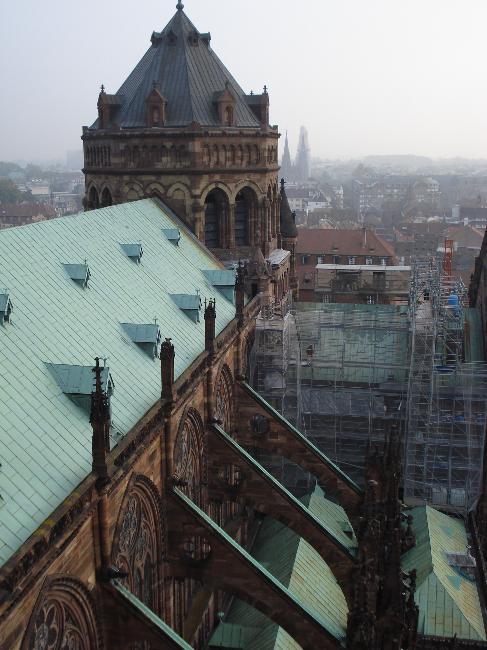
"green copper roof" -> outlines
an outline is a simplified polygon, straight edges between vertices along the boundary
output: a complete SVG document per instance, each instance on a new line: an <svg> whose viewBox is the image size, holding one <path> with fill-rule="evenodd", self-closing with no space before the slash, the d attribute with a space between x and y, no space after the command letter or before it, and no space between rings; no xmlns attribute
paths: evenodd
<svg viewBox="0 0 487 650"><path fill-rule="evenodd" d="M194 323L173 301L170 294L199 294L203 300L216 297L216 330L219 334L234 317L235 307L210 286L203 271L222 270L221 266L162 204L149 199L0 231L0 287L8 287L9 298L16 305L9 322L0 327L0 493L0 564L7 560L91 471L91 432L88 413L77 406L63 390L47 365L93 367L95 355L106 359L115 387L111 402L113 427L111 445L115 445L160 398L160 365L126 334L121 323L157 323L163 337L171 337L175 346L175 376L179 376L204 350L204 322ZM71 279L63 264L87 259L92 277L85 288ZM144 254L140 264L136 264L121 250L120 241L143 242ZM182 232L179 246L174 246L163 233L163 229L178 229Z"/></svg>
<svg viewBox="0 0 487 650"><path fill-rule="evenodd" d="M456 634L459 639L482 640L486 639L477 587L475 583L464 576L449 563L447 553L466 553L468 542L465 527L462 521L437 511L429 506L423 506L412 509L413 526L416 537L416 546L407 552L403 559L403 569L408 572L415 568L417 572L417 587L415 599L419 607L419 617L418 630L420 634L452 638Z"/></svg>
<svg viewBox="0 0 487 650"><path fill-rule="evenodd" d="M321 619L327 621L331 628L337 630L337 639L344 641L348 610L344 595L331 570L321 557L309 544L288 528L270 518L265 518L252 549L252 556L305 605ZM241 631L238 640L242 644L228 647L239 647L245 650L299 650L300 646L281 628L270 620L260 612L239 600L235 600L224 623L232 627L225 629L217 628L210 642L210 647L226 647L223 642L227 634L232 633L236 640L237 630ZM325 498L321 489L316 487L313 493L304 499L311 512L335 531L336 535L344 535L342 528L343 522L350 523L343 509ZM352 547L356 545L355 538L344 540Z"/></svg>

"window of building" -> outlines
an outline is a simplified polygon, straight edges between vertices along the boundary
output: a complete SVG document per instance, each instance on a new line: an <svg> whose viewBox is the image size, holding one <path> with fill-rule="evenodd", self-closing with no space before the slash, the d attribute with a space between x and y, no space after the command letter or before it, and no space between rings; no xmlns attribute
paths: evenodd
<svg viewBox="0 0 487 650"><path fill-rule="evenodd" d="M152 109L152 125L155 126L159 125L160 121L160 108L157 106L153 106Z"/></svg>
<svg viewBox="0 0 487 650"><path fill-rule="evenodd" d="M325 256L323 255L319 255L317 258L317 263L320 264L324 264L325 262Z"/></svg>
<svg viewBox="0 0 487 650"><path fill-rule="evenodd" d="M366 265L372 265L373 263L373 258L369 257L367 257L366 260Z"/></svg>
<svg viewBox="0 0 487 650"><path fill-rule="evenodd" d="M382 266L386 266L387 264L387 258L381 258L380 262Z"/></svg>
<svg viewBox="0 0 487 650"><path fill-rule="evenodd" d="M323 302L326 303L330 303L331 301L331 296L332 295L324 293L326 294L323 294Z"/></svg>
<svg viewBox="0 0 487 650"><path fill-rule="evenodd" d="M369 305L375 304L375 296L373 295L367 295L367 304L371 304Z"/></svg>
<svg viewBox="0 0 487 650"><path fill-rule="evenodd" d="M229 106L228 105L225 109L225 125L228 126L233 126L234 120L234 114L233 107Z"/></svg>
<svg viewBox="0 0 487 650"><path fill-rule="evenodd" d="M301 259L301 263L304 265L306 265L310 263L310 256L308 255L302 255Z"/></svg>
<svg viewBox="0 0 487 650"><path fill-rule="evenodd" d="M336 265L340 264L341 260L340 256L336 255L334 255L333 258L333 264L337 264Z"/></svg>
<svg viewBox="0 0 487 650"><path fill-rule="evenodd" d="M348 264L351 265L355 265L356 263L356 258L352 256L348 258Z"/></svg>

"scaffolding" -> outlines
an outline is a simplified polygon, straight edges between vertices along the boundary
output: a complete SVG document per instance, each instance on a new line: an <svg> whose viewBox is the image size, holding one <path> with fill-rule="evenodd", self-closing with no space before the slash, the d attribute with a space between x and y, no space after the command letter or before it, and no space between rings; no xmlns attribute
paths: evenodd
<svg viewBox="0 0 487 650"><path fill-rule="evenodd" d="M299 385L302 419L300 426L315 444L359 483L363 483L365 451L368 441L382 443L386 424L392 410L397 410L407 394L408 350L408 329L407 308L391 305L326 304L318 305L301 304L296 314L296 325L301 348L306 354L302 367Z"/></svg>
<svg viewBox="0 0 487 650"><path fill-rule="evenodd" d="M461 280L452 277L437 260L416 263L411 286L410 301L411 347L407 405L407 430L405 452L405 498L414 503L428 503L459 512L466 512L474 505L479 493L482 470L482 460L487 408L487 367L484 362L469 359L465 349L466 328L465 313L466 290Z"/></svg>
<svg viewBox="0 0 487 650"><path fill-rule="evenodd" d="M251 360L253 382L256 389L288 419L295 424L326 454L359 482L363 481L363 461L368 440L382 442L390 408L403 402L407 394L408 352L408 307L389 305L361 305L322 303L294 303L283 321L264 309L257 322L256 341ZM260 459L292 489L304 488L308 480L298 469L283 461L267 458Z"/></svg>
<svg viewBox="0 0 487 650"><path fill-rule="evenodd" d="M358 483L363 483L366 448L369 443L381 443L392 416L397 420L405 434L405 497L410 504L427 503L464 514L474 505L479 494L487 409L487 366L483 360L481 324L475 311L464 307L466 296L464 284L446 272L441 259L420 260L414 266L408 305L381 305L322 303L289 303L282 312L270 305L263 309L257 321L256 340L250 363L253 384L264 397ZM269 456L258 456L268 469L294 491L306 490L313 480L290 462Z"/></svg>

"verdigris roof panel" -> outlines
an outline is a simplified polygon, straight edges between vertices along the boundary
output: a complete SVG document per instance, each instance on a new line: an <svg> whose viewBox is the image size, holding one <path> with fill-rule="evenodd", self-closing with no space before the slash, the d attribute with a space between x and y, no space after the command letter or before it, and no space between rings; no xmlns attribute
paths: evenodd
<svg viewBox="0 0 487 650"><path fill-rule="evenodd" d="M448 560L448 553L466 553L468 541L464 523L460 520L437 511L429 506L422 506L412 509L413 527L416 538L416 546L405 554L402 564L405 571L417 570L417 587L415 598L419 608L419 617L418 630L421 634L453 637L456 633L459 639L486 640L486 638L477 586L475 581L468 579L451 566Z"/></svg>
<svg viewBox="0 0 487 650"><path fill-rule="evenodd" d="M6 561L91 471L91 430L87 413L75 405L45 364L91 367L95 356L106 359L116 388L111 400L113 424L111 445L115 445L160 398L160 367L149 355L144 354L123 335L121 323L151 323L156 319L163 337L172 337L175 347L175 376L179 376L204 349L204 322L193 323L174 302L169 294L191 294L198 290L202 300L214 298L217 290L209 285L202 271L223 268L170 212L153 200L146 200L114 206L73 216L0 231L0 277L15 305L10 322L0 329L0 440L2 448L2 466L0 470L0 492L3 502L0 512L0 564ZM71 280L62 265L66 260L88 259L92 274L88 287L84 289ZM234 317L234 306L224 299L217 300L216 330L219 334ZM124 240L144 241L144 255L139 266L124 254L119 243ZM180 229L181 243L176 247L164 236L163 229Z"/></svg>

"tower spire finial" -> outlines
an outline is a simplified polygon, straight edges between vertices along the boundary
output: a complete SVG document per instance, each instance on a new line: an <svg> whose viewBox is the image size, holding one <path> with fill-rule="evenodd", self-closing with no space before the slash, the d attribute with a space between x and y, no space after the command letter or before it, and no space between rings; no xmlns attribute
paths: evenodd
<svg viewBox="0 0 487 650"><path fill-rule="evenodd" d="M184 7L184 5L181 0L178 0L177 6L176 7L178 11L182 11Z"/></svg>

